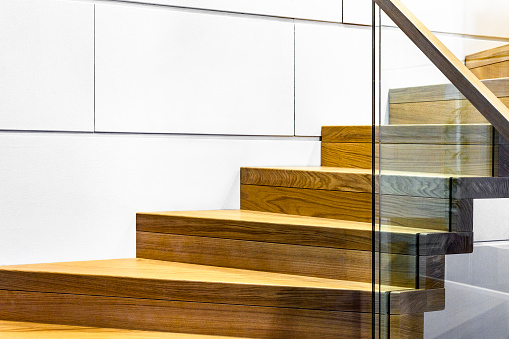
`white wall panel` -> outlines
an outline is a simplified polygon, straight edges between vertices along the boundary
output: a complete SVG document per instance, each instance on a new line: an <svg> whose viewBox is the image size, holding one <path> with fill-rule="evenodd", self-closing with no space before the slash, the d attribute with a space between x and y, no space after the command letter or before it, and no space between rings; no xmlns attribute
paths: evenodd
<svg viewBox="0 0 509 339"><path fill-rule="evenodd" d="M341 1L335 0L316 0L312 1L304 0L258 0L254 1L250 0L126 0L126 1L166 5L215 10L265 15L315 20L341 22L342 10Z"/></svg>
<svg viewBox="0 0 509 339"><path fill-rule="evenodd" d="M475 241L509 240L509 199L476 199L474 202L474 223Z"/></svg>
<svg viewBox="0 0 509 339"><path fill-rule="evenodd" d="M46 0L1 0L0 8L0 129L29 130L92 131L94 118L93 85L93 65L94 61L93 48L94 29L93 4L87 3Z"/></svg>
<svg viewBox="0 0 509 339"><path fill-rule="evenodd" d="M26 263L114 258L135 256L135 213L142 211L215 209L239 208L239 166L319 165L320 152L319 141L290 138L200 138L140 135L68 134L40 133L0 133L0 239L0 265Z"/></svg>
<svg viewBox="0 0 509 339"><path fill-rule="evenodd" d="M371 29L363 27L356 27L334 24L328 24L298 21L296 25L296 71L295 76L296 84L295 97L296 135L306 135L319 136L321 125L342 125L371 124L371 88L372 84L371 57Z"/></svg>
<svg viewBox="0 0 509 339"><path fill-rule="evenodd" d="M158 7L123 5L96 5L96 129L100 131L133 132L225 134L256 135L293 135L293 107L294 89L293 44L294 29L292 20L254 18L243 16L177 10Z"/></svg>

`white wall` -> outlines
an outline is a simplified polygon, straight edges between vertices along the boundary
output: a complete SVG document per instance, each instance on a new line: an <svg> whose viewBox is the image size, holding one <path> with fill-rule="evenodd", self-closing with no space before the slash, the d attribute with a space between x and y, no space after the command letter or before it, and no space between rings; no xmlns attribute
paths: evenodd
<svg viewBox="0 0 509 339"><path fill-rule="evenodd" d="M287 20L170 9L164 7L97 4L96 12L96 131L121 132L178 133L257 135L294 135L294 27L293 20Z"/></svg>
<svg viewBox="0 0 509 339"><path fill-rule="evenodd" d="M430 0L426 1L416 0L403 0L404 5L408 7L417 17L421 21L431 30L435 32L451 33L504 38L509 38L509 24L507 20L507 14L509 11L509 2L502 0ZM343 0L343 22L357 24L371 25L372 19L371 8L372 0ZM394 26L394 23L386 16L382 14L382 25Z"/></svg>
<svg viewBox="0 0 509 339"><path fill-rule="evenodd" d="M342 15L342 5L341 1L335 0L316 0L312 1L302 0L259 0L255 1L247 0L124 0L129 2L133 2L174 6L212 10L273 16L291 18L295 18L324 21L329 21L340 22Z"/></svg>
<svg viewBox="0 0 509 339"><path fill-rule="evenodd" d="M93 115L94 79L94 4L64 1L14 0L1 0L0 6L0 129L74 131L93 131L94 125Z"/></svg>

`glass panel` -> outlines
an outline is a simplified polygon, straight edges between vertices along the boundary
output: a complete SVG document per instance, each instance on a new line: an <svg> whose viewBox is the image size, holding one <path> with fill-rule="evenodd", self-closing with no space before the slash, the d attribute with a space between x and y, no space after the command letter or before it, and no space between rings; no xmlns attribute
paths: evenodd
<svg viewBox="0 0 509 339"><path fill-rule="evenodd" d="M374 49L376 54L374 66L373 121L376 126L374 173L376 177L375 199L376 203L373 226L376 251L373 269L375 283L373 296L377 304L372 314L378 328L373 334L377 338L506 338L508 333L509 299L509 229L507 225L509 188L506 153L509 148L506 141L463 94L389 18L382 14L382 26L378 24L378 9L373 11ZM500 59L509 49L489 50L507 44L503 39L484 38L454 34L436 33L437 38L445 44L459 60L468 64L478 76L489 78L483 82L504 102L509 95L509 81L501 70Z"/></svg>

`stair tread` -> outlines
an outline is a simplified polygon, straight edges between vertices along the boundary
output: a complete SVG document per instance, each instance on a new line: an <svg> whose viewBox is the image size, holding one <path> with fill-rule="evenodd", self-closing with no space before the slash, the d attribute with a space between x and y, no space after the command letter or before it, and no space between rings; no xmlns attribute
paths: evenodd
<svg viewBox="0 0 509 339"><path fill-rule="evenodd" d="M120 329L76 326L27 322L5 321L0 320L0 338L44 339L65 338L74 338L78 339L85 338L103 339L118 338L142 338L146 339L157 338L192 339L224 339L228 338L233 339L237 337L231 337L191 334L130 330Z"/></svg>
<svg viewBox="0 0 509 339"><path fill-rule="evenodd" d="M264 212L245 210L200 210L198 211L178 211L156 212L147 212L137 213L140 215L151 215L173 217L182 217L212 219L220 220L241 221L269 224L283 224L289 227L286 231L291 231L291 226L303 226L315 228L321 227L331 229L343 229L363 231L372 231L372 223L314 217ZM429 233L447 234L447 232L422 228L416 228L388 225L382 227L382 231L386 232L406 234Z"/></svg>
<svg viewBox="0 0 509 339"><path fill-rule="evenodd" d="M334 167L328 166L302 166L292 167L276 166L274 167L241 167L243 168L257 170L279 170L286 171L309 172L329 173L348 174L371 175L372 171L371 169L355 168ZM385 170L381 170L382 175L405 176L431 178L448 178L475 177L475 175L459 174L436 173L405 171Z"/></svg>
<svg viewBox="0 0 509 339"><path fill-rule="evenodd" d="M286 308L346 312L371 312L372 284L360 282L329 279L256 271L143 259L138 258L40 264L18 265L0 267L0 292L5 293L31 293L76 295L143 300L158 300L170 302L182 302ZM389 286L381 285L381 289L384 300L391 297L390 314L414 313L442 309L444 300L444 289L419 290L397 286Z"/></svg>
<svg viewBox="0 0 509 339"><path fill-rule="evenodd" d="M208 210L204 211L151 212L137 213L137 229L140 249L146 236L154 235L161 236L165 235L185 237L200 237L204 239L227 239L237 243L245 241L246 245L251 242L250 248L261 242L278 246L286 244L293 248L287 248L284 253L294 252L299 253L308 249L297 246L309 246L317 250L321 248L366 251L372 251L372 224L368 222L361 222L313 217L247 210ZM471 233L456 233L438 230L392 225L383 225L380 230L384 241L382 252L397 254L416 255L418 250L420 255L435 255L470 252ZM264 246L265 250L269 251L268 247ZM284 251L281 247L277 251Z"/></svg>
<svg viewBox="0 0 509 339"><path fill-rule="evenodd" d="M55 263L0 266L0 275L2 271L37 272L89 276L95 276L118 277L140 279L151 279L169 281L179 281L253 285L311 288L322 289L333 289L371 291L372 287L371 283L356 282L276 273L229 268L192 264L135 258L119 259ZM383 286L383 291L404 290L410 289L397 286Z"/></svg>
<svg viewBox="0 0 509 339"><path fill-rule="evenodd" d="M281 187L359 193L372 193L372 173L370 169L355 169L335 167L242 167L241 172L241 185L247 185ZM482 177L467 175L456 175L433 173L390 171L383 171L377 183L382 183L378 192L384 195L393 195L432 198L449 199L451 195L451 183L454 188L459 180L476 181L482 180L488 181L493 179L489 177Z"/></svg>

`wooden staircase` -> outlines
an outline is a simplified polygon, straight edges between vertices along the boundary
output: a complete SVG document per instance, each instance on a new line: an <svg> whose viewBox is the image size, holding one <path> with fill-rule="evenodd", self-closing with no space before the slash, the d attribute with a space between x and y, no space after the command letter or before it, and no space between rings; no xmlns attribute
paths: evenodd
<svg viewBox="0 0 509 339"><path fill-rule="evenodd" d="M419 338L423 336L424 313L443 309L445 305L445 255L473 252L473 199L509 197L507 142L471 110L457 118L447 107L464 107L461 96L452 88L440 85L391 91L390 100L390 125L377 129L377 138L381 143L382 176L372 176L372 126L346 126L324 127L322 131L322 167L266 168L241 168L241 210L137 213L137 258L0 267L0 336L16 338L16 334L35 334L39 338L75 337L204 338L234 337L245 338L372 338L372 312L378 313L383 338ZM430 108L441 107L439 125L422 125L422 113ZM381 290L373 293L373 257L381 278ZM383 225L373 241L372 214L381 215ZM503 94L506 79L487 81ZM373 192L383 203L372 213ZM373 256L373 243L379 254Z"/></svg>

